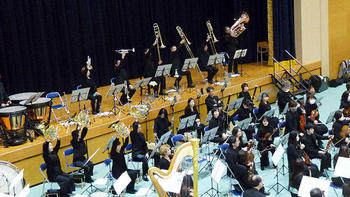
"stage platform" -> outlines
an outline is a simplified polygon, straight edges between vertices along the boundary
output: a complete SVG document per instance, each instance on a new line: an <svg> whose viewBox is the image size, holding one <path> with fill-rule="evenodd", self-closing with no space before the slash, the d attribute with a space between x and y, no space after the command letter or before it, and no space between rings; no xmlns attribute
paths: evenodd
<svg viewBox="0 0 350 197"><path fill-rule="evenodd" d="M205 100L207 96L205 89L210 85L203 81L201 76L197 69L191 70L193 80L196 86L195 88L187 88L187 80L184 76L180 84L183 88L180 89L179 93L171 93L167 96L154 99L143 94L142 99L143 104L149 103L152 106L147 120L139 120L142 124L142 129L148 141L154 141L153 129L154 120L161 108L166 108L168 112L170 121L171 115L170 101L165 100L168 97L173 97L177 95L178 100L174 107L174 124L176 129L179 123L179 117L183 115L189 98L194 98L201 117L201 122L208 124L205 120L207 115ZM272 84L271 75L273 72L273 67L265 64L257 63L243 64L243 76L230 78L228 87L221 93L222 86L217 85L213 85L217 96L222 99L225 106L228 96L232 94L231 101L235 100L241 90L241 83L245 82L249 84L249 90L252 95L254 87L257 86L256 98L261 91L271 89L270 97L270 101L274 103L278 89ZM107 142L114 133L114 129L108 128L109 125L117 120L123 121L127 126L131 126L135 119L127 113L132 105L136 105L140 103L141 99L140 89L138 89L132 99L134 101L129 105L120 107L124 111L116 115L111 115L104 117L95 116L90 114L90 123L88 133L85 138L88 148L88 153L91 154L95 152L97 148L102 147L92 160L93 163L98 163L109 157L108 152L102 153L105 147ZM8 161L15 165L18 169L24 169L24 175L26 182L35 185L42 182L43 180L38 167L43 163L42 151L43 137L38 137L32 142L28 141L22 145L5 148L0 139L0 160ZM60 128L61 144L61 148L59 152L62 169L65 170L65 160L63 156L63 150L70 148L71 132L76 126L72 126L68 129L55 122L53 115L51 118L51 124L56 125ZM104 113L113 108L113 97L106 97L109 86L99 87L98 91L103 97L101 109ZM306 64L307 69L314 74L321 74L321 61ZM56 115L60 118L61 121L66 121L68 117L64 109L55 110ZM218 64L219 71L215 79L219 81L224 81L224 76L223 67ZM72 114L78 112L78 103L68 104L69 110ZM167 89L172 89L175 79L166 77ZM82 101L81 106L85 105L90 109L90 101ZM205 93L197 99L198 93L202 87ZM131 84L135 84L137 79L130 80ZM60 101L54 99L53 103L56 104ZM71 95L67 95L68 102ZM205 71L203 76L207 76Z"/></svg>

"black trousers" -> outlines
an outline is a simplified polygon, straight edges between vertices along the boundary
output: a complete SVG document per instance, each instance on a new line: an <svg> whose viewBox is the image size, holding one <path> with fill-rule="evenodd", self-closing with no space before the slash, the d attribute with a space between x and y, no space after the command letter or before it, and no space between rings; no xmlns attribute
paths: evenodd
<svg viewBox="0 0 350 197"><path fill-rule="evenodd" d="M121 95L120 101L122 105L126 104L128 102L127 95L125 92L125 88L123 88L122 93L123 91L122 97ZM136 91L135 89L132 89L128 87L128 93L130 100Z"/></svg>
<svg viewBox="0 0 350 197"><path fill-rule="evenodd" d="M95 96L89 95L88 99L91 100L91 104L92 112L98 112L100 111L100 107L102 100L102 96L97 94Z"/></svg>
<svg viewBox="0 0 350 197"><path fill-rule="evenodd" d="M182 76L186 76L187 80L187 84L188 86L192 85L193 82L192 79L190 71L188 70L184 71L180 70L178 72L179 76L176 80L174 85L177 86L179 86L180 82L182 78Z"/></svg>
<svg viewBox="0 0 350 197"><path fill-rule="evenodd" d="M84 167L82 166L85 164L86 160L84 161L77 161L73 162L74 165L78 167L83 167L83 170L84 168L84 172L85 180L87 179L91 179L92 174L93 176L93 171L94 165L90 160Z"/></svg>
<svg viewBox="0 0 350 197"><path fill-rule="evenodd" d="M131 178L131 182L128 185L126 189L127 191L131 191L134 190L135 182L139 174L139 171L138 170L134 170L128 169L127 172L130 178Z"/></svg>
<svg viewBox="0 0 350 197"><path fill-rule="evenodd" d="M133 154L132 157L133 160L136 161L142 162L142 167L143 175L146 175L148 172L149 167L148 166L148 159L146 158L146 154ZM153 157L155 161L154 160L155 166L157 166L159 165L160 158L160 154L157 152L156 152ZM149 156L151 153L151 151L148 151Z"/></svg>
<svg viewBox="0 0 350 197"><path fill-rule="evenodd" d="M160 76L158 77L154 77L150 80L152 81L156 81L157 83L157 85L153 87L153 90L157 95L158 91L161 95L162 94L164 93L164 89L166 89L166 83L165 78L164 76ZM151 87L152 86L148 85L148 94L150 94ZM158 90L159 88L159 92Z"/></svg>
<svg viewBox="0 0 350 197"><path fill-rule="evenodd" d="M260 163L261 167L264 167L269 166L269 161L268 154L269 150L272 154L275 152L275 148L271 148L270 145L271 143L272 145L272 142L270 143L263 144L259 143L258 146L258 150L264 152L261 152Z"/></svg>
<svg viewBox="0 0 350 197"><path fill-rule="evenodd" d="M60 174L55 176L53 182L57 182L60 187L60 196L68 197L69 196L68 194L73 192L75 189L74 178L68 174L64 173L62 173Z"/></svg>
<svg viewBox="0 0 350 197"><path fill-rule="evenodd" d="M327 169L331 167L331 157L330 153L327 152L326 154L319 154L319 153L315 156L310 157L312 156L309 157L312 159L317 158L321 159L321 164L320 171L321 173L324 172L324 169Z"/></svg>
<svg viewBox="0 0 350 197"><path fill-rule="evenodd" d="M228 72L231 73L233 69L233 71L236 75L237 73L238 75L238 60L234 60L233 57L234 56L230 57L228 66Z"/></svg>
<svg viewBox="0 0 350 197"><path fill-rule="evenodd" d="M200 70L203 71L207 71L208 73L208 82L212 82L213 78L218 71L219 70L215 67L211 65L207 66L204 66L200 67Z"/></svg>

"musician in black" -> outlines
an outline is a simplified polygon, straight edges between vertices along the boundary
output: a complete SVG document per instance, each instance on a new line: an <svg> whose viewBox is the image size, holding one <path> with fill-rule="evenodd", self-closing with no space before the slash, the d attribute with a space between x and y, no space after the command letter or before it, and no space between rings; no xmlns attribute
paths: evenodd
<svg viewBox="0 0 350 197"><path fill-rule="evenodd" d="M195 105L195 100L193 98L189 98L188 100L188 104L185 109L185 112L184 117L188 117L194 115L196 115L199 119L199 114Z"/></svg>
<svg viewBox="0 0 350 197"><path fill-rule="evenodd" d="M305 127L306 132L305 133L303 137L302 135L301 141L305 146L305 151L308 155L311 158L309 159L317 158L321 159L321 165L320 172L323 173L324 171L324 169L329 169L327 168L331 167L331 157L330 153L323 151L320 149L318 144L317 143L317 139L320 138L324 140L329 138L326 136L319 136L314 134L314 129L312 125L312 124L307 123Z"/></svg>
<svg viewBox="0 0 350 197"><path fill-rule="evenodd" d="M238 98L243 98L243 102L247 100L249 100L252 104L253 102L253 101L248 90L249 90L249 87L247 83L242 83L241 86L241 90L243 90L239 93Z"/></svg>
<svg viewBox="0 0 350 197"><path fill-rule="evenodd" d="M305 145L301 143L300 142L300 138L299 131L290 131L289 139L288 142L287 155L289 170L290 174L294 174L297 169L298 168L294 166L297 159L305 159L303 155L303 153L305 149ZM320 175L317 165L313 164L310 160L310 163L306 164L305 169L305 173L309 174L310 176L318 178ZM310 174L311 171L311 176Z"/></svg>
<svg viewBox="0 0 350 197"><path fill-rule="evenodd" d="M133 131L130 132L130 134L132 145L132 156L133 160L138 161L142 161L142 165L143 177L142 177L144 181L148 181L147 175L148 171L148 164L149 152L144 134L141 131L141 124L138 122L134 122L133 125Z"/></svg>
<svg viewBox="0 0 350 197"><path fill-rule="evenodd" d="M289 90L290 92L290 87L289 82L288 84L287 82L283 84L282 90L279 91L277 95L277 102L279 109L279 110L280 115L283 111L286 105L291 99L290 93Z"/></svg>
<svg viewBox="0 0 350 197"><path fill-rule="evenodd" d="M348 131L346 130L347 129L343 130L343 126L345 129L350 123L344 116L342 112L342 111L338 110L340 111L336 111L334 115L335 121L333 124L332 128L333 136L334 134L333 143L334 143L336 147L340 147L342 144L349 145L350 140L349 139L347 135L346 137L344 131Z"/></svg>
<svg viewBox="0 0 350 197"><path fill-rule="evenodd" d="M256 118L259 119L268 111L272 109L271 108L269 101L269 96L265 91L261 96L261 101L260 101L258 113L257 112ZM277 124L279 123L279 119L276 117L269 117L269 121L273 128L277 128Z"/></svg>
<svg viewBox="0 0 350 197"><path fill-rule="evenodd" d="M213 110L212 108L212 118L209 122L209 129L214 129L212 128L218 127L215 138L214 137L213 142L215 142L221 144L225 141L227 137L225 125L225 122L218 108L214 108Z"/></svg>
<svg viewBox="0 0 350 197"><path fill-rule="evenodd" d="M261 155L260 160L261 170L264 170L264 167L269 166L269 161L268 154L269 150L272 154L275 152L275 147L273 143L275 136L276 138L279 134L277 128L273 128L269 122L268 118L267 117L263 117L259 126L257 136L256 138L259 143L258 144L258 151L259 149Z"/></svg>
<svg viewBox="0 0 350 197"><path fill-rule="evenodd" d="M162 95L166 95L166 93L164 91L166 87L165 77L164 76L154 77L156 72L156 68L155 67L153 53L158 42L158 39L156 39L150 48L146 48L144 51L144 76L145 78L150 77L152 77L152 81L156 81L157 83L157 85L153 87L154 92L158 93L158 87L159 89L159 94ZM160 65L163 63L162 60L158 60L158 64L156 65ZM150 87L148 84L148 92L150 95Z"/></svg>
<svg viewBox="0 0 350 197"><path fill-rule="evenodd" d="M207 65L208 63L209 57L210 55L208 51L208 45L210 38L209 36L208 36L205 43L203 44L202 45L199 51L198 60L198 65L201 71L207 71L208 73L208 83L212 84L213 82L213 78L218 71L219 70L215 67L211 65Z"/></svg>
<svg viewBox="0 0 350 197"><path fill-rule="evenodd" d="M241 150L240 146L241 140L238 138L234 136L230 136L227 141L227 142L229 145L229 146L226 152L225 151L226 163L227 163L230 170L227 171L228 175L230 176L237 164L237 159L238 151Z"/></svg>
<svg viewBox="0 0 350 197"><path fill-rule="evenodd" d="M163 135L169 131L169 126L171 126L171 124L168 119L168 113L166 109L165 108L161 108L154 122L154 136L159 140Z"/></svg>
<svg viewBox="0 0 350 197"><path fill-rule="evenodd" d="M97 92L97 86L95 82L91 77L90 74L90 70L85 66L81 69L82 79L82 84L81 84L83 88L90 88L88 95L88 99L92 101L91 102L92 114L96 114L100 112L100 108L102 100L102 98L101 94Z"/></svg>
<svg viewBox="0 0 350 197"><path fill-rule="evenodd" d="M252 178L251 184L252 188L247 190L243 193L243 197L264 197L266 196L265 193L264 193L260 191L264 186L262 178L258 175L254 175Z"/></svg>
<svg viewBox="0 0 350 197"><path fill-rule="evenodd" d="M84 139L87 133L88 129L87 127L84 127L81 131L80 126L77 126L77 129L72 132L72 137L71 144L73 148L73 164L78 167L82 167L84 169L85 181L89 183L94 182L91 178L93 171L94 165L91 161L87 162L87 160L85 156L83 156L87 154L87 147L84 141ZM85 162L87 164L84 166Z"/></svg>
<svg viewBox="0 0 350 197"><path fill-rule="evenodd" d="M314 115L313 113L317 112L318 114L318 106L316 102L316 97L312 95L309 95L307 99L307 101L304 107L305 109L307 119L306 120L307 122L313 124L315 131L318 135L323 135L327 133L328 132L328 128L319 120L320 116L321 115Z"/></svg>
<svg viewBox="0 0 350 197"><path fill-rule="evenodd" d="M303 176L311 176L311 172L308 167L303 160L304 159L298 158L297 158L292 162L294 163L293 168L293 170L290 176L290 192L292 197L298 197L298 190L300 186Z"/></svg>
<svg viewBox="0 0 350 197"><path fill-rule="evenodd" d="M347 90L343 92L342 96L341 97L341 103L339 108L342 109L340 108L345 108L350 107L350 95L349 97L350 93L349 95L350 89L350 82L347 82L346 87Z"/></svg>
<svg viewBox="0 0 350 197"><path fill-rule="evenodd" d="M303 113L301 109L295 101L291 100L289 103L289 108L286 115L286 125L284 134L286 134L294 130L300 131L300 116Z"/></svg>
<svg viewBox="0 0 350 197"><path fill-rule="evenodd" d="M2 81L1 80L2 76L1 78L1 72L0 75L0 108L2 107L6 107L11 104L12 104L11 100L10 100L4 87L4 85Z"/></svg>
<svg viewBox="0 0 350 197"><path fill-rule="evenodd" d="M248 142L244 143L242 137L243 139L243 133L241 129L237 126L235 126L232 131L232 136L235 136L239 141L239 149L247 147L248 143L246 143Z"/></svg>
<svg viewBox="0 0 350 197"><path fill-rule="evenodd" d="M127 168L127 164L126 164L124 155L124 151L128 143L128 136L124 141L122 146L118 138L116 138L113 142L112 148L110 154L110 158L111 158L113 162L112 169L112 174L113 178L118 179L126 170L131 180L131 181L128 185L125 192L133 194L137 192L134 188L135 182L139 174L139 170L132 170Z"/></svg>
<svg viewBox="0 0 350 197"><path fill-rule="evenodd" d="M188 70L182 70L182 65L183 67L184 60L182 57L182 50L183 46L182 46L185 42L185 40L181 40L178 46L173 45L170 49L170 59L169 63L173 64L172 65L171 70L171 75L174 76L175 76L176 72L177 72L179 76L177 78L174 85L175 87L179 88L179 85L182 78L182 76L186 76L187 80L187 86L188 88L192 88L194 87L190 71Z"/></svg>
<svg viewBox="0 0 350 197"><path fill-rule="evenodd" d="M75 191L75 187L74 180L72 176L63 172L61 168L60 160L57 154L59 150L60 146L60 139L58 136L57 141L55 148L52 144L53 143L48 140L45 141L43 145L43 157L45 162L47 166L47 175L50 182L56 182L59 184L60 188L60 196L64 197L68 197L71 192Z"/></svg>
<svg viewBox="0 0 350 197"><path fill-rule="evenodd" d="M210 86L206 88L206 90L208 94L208 96L205 100L205 101L207 108L207 113L208 113L214 108L218 108L223 106L222 101L216 96L215 95L214 88Z"/></svg>
<svg viewBox="0 0 350 197"><path fill-rule="evenodd" d="M128 98L128 96L130 100L136 91L130 83L128 79L128 75L125 69L125 65L124 65L126 54L124 51L121 56L121 59L116 60L114 64L114 76L116 79L115 78L114 83L115 85L124 84L126 81L127 91L128 89L128 94L126 94L125 87L122 90L123 93L120 99L121 104L123 105L129 102Z"/></svg>
<svg viewBox="0 0 350 197"><path fill-rule="evenodd" d="M234 124L234 118L237 114L238 118L238 121L241 121L251 117L253 117L252 122L256 121L253 113L253 108L252 104L249 100L245 100L242 104L239 109L234 112L230 117L230 122L231 120ZM249 125L248 129L245 129L244 131L246 134L248 140L253 139L253 136L255 131L253 125Z"/></svg>
<svg viewBox="0 0 350 197"><path fill-rule="evenodd" d="M234 58L235 53L239 46L239 43L238 38L236 38L234 37L230 27L226 26L224 30L225 32L225 34L223 42L226 49L227 54L228 52L229 57L228 72L231 73L233 69L234 74L231 74L231 77L237 76L239 75L238 70L238 63Z"/></svg>
<svg viewBox="0 0 350 197"><path fill-rule="evenodd" d="M160 157L159 168L161 169L168 170L171 162L172 156L171 147L167 144L163 144L165 145L160 146L159 151L161 158Z"/></svg>

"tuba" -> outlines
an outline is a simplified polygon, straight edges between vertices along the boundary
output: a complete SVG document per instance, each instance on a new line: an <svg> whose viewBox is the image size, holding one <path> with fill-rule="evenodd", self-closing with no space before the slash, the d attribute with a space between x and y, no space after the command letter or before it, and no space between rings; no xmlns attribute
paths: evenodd
<svg viewBox="0 0 350 197"><path fill-rule="evenodd" d="M176 26L176 29L178 33L182 40L185 40L185 43L184 44L188 53L189 53L190 57L193 58L194 56L192 52L190 47L191 43L187 38L182 29L180 26Z"/></svg>
<svg viewBox="0 0 350 197"><path fill-rule="evenodd" d="M215 46L215 42L216 44L219 40L218 41L213 31L213 28L209 19L206 23L206 24L208 31L208 35L210 38L210 45L213 53L216 54L217 54L217 53Z"/></svg>
<svg viewBox="0 0 350 197"><path fill-rule="evenodd" d="M238 20L233 24L231 28L232 34L233 37L237 37L241 35L245 30L246 29L244 25L244 23L248 23L250 19L248 14L245 12L243 12Z"/></svg>
<svg viewBox="0 0 350 197"><path fill-rule="evenodd" d="M166 179L170 178L174 176L182 161L186 156L192 156L193 166L193 195L194 197L198 197L198 166L199 144L199 139L191 139L190 142L185 143L180 146L175 153L174 157L173 157L169 168L167 172L162 171L158 168L157 167L153 167L148 170L148 173L150 177L152 182L156 189L158 194L158 196L167 197L168 197L167 193L164 190L159 183L161 179ZM158 181L158 177L160 178L159 182Z"/></svg>

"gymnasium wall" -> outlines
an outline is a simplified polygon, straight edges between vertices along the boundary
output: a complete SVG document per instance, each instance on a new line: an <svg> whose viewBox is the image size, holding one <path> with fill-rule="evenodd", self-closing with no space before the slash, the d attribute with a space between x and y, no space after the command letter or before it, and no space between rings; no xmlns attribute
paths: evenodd
<svg viewBox="0 0 350 197"><path fill-rule="evenodd" d="M340 63L345 59L350 59L350 20L349 22L350 16L350 1L346 0L328 0L329 24L329 62L330 78L336 78L338 73Z"/></svg>

